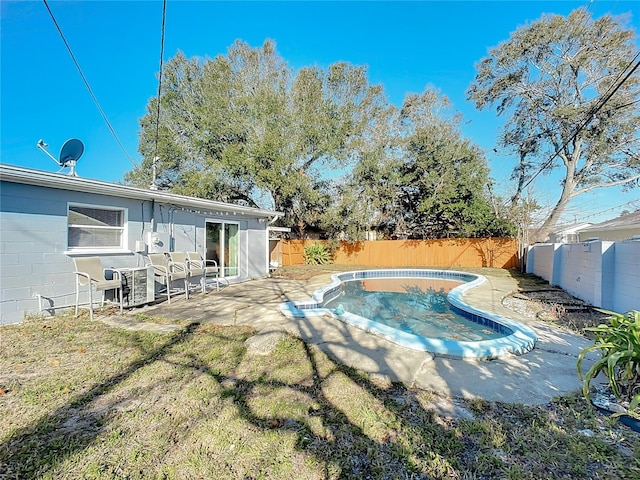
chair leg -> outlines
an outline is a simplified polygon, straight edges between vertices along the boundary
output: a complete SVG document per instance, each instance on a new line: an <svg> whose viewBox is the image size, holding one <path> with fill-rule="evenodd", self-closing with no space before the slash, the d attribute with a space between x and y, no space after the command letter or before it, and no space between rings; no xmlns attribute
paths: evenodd
<svg viewBox="0 0 640 480"><path fill-rule="evenodd" d="M167 294L168 300L168 304L170 304L170 296L171 286L170 279L168 276L165 278L166 284Z"/></svg>
<svg viewBox="0 0 640 480"><path fill-rule="evenodd" d="M204 273L201 277L201 287L203 295L205 292L206 294L206 276Z"/></svg>
<svg viewBox="0 0 640 480"><path fill-rule="evenodd" d="M185 297L188 301L189 297L189 283L187 278L186 277L184 281L185 287Z"/></svg>
<svg viewBox="0 0 640 480"><path fill-rule="evenodd" d="M90 284L89 287L89 305L90 315L90 319L92 322L94 318L93 313L93 294L92 296L93 290Z"/></svg>
<svg viewBox="0 0 640 480"><path fill-rule="evenodd" d="M80 286L78 282L76 282L76 293L75 310L75 314L76 318L78 316L79 306Z"/></svg>

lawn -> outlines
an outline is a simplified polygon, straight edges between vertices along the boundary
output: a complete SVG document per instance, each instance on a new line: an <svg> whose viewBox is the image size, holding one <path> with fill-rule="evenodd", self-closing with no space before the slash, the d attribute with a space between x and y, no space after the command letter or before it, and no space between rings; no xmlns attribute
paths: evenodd
<svg viewBox="0 0 640 480"><path fill-rule="evenodd" d="M0 479L110 479L223 479L446 478L463 479L640 478L640 436L617 421L594 412L579 394L561 397L544 406L531 407L516 404L455 400L458 414L450 417L436 407L444 400L435 392L423 391L369 377L335 362L318 348L286 335L267 356L250 351L244 342L256 332L247 327L222 327L204 324L187 325L170 335L121 330L81 316L62 314L48 319L30 318L20 325L0 327Z"/></svg>

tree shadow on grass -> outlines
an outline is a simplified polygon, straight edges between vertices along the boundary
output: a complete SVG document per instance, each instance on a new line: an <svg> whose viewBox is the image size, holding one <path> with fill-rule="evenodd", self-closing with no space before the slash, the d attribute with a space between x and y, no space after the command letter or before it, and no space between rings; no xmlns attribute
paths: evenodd
<svg viewBox="0 0 640 480"><path fill-rule="evenodd" d="M172 355L173 348L194 338L193 333L206 334L213 332L213 343L225 341L225 328L199 329L193 324L137 361L16 434L0 446L0 464L15 467L2 473L7 478L29 478L52 471L69 457L88 448L98 435L99 429L77 437L67 432L66 425L75 411L84 409L95 399L114 390L144 366L159 361L173 365L188 378L210 377L220 387L203 393L218 396L235 407L235 415L248 425L245 435L273 432L293 436L295 450L318 464L313 478L399 478L502 478L510 475L515 478L588 478L590 472L605 472L604 478L623 478L633 470L612 472L607 462L620 453L594 439L585 438L575 441L575 428L566 431L542 410L529 411L522 407L479 402L474 411L477 419L458 419L435 413L426 392L387 382L383 385L355 369L337 362L317 348L297 339L287 339L300 352L293 357L284 355L282 362L295 357L305 368L290 377L282 376L277 351L266 357L257 356L237 347L237 337L231 336L233 351L230 362L219 363L216 358L190 344L179 356ZM285 408L259 409L255 402L270 393L285 390L295 392L305 408L301 414L292 414ZM235 477L230 470L227 478L274 478L269 461L258 464L259 471L245 471ZM169 426L184 449L195 432L179 423ZM186 411L190 423L206 422L212 413L210 409ZM549 445L556 445L550 463L541 454ZM214 475L205 468L196 473L205 479ZM541 437L538 445L530 440L531 432ZM230 451L222 461L226 463L235 461ZM570 459L576 456L584 462L572 464ZM597 452L598 456L589 459L588 452ZM151 472L147 474L157 478L161 472ZM295 470L290 476L301 478Z"/></svg>
<svg viewBox="0 0 640 480"><path fill-rule="evenodd" d="M13 478L17 479L34 478L42 471L51 469L75 452L82 450L90 444L102 429L102 420L92 411L80 413L86 406L99 397L109 393L140 369L164 357L175 346L188 340L200 324L192 323L168 339L163 345L147 353L140 359L131 363L128 367L103 381L92 386L89 390L40 418L35 422L18 431L0 444L0 478Z"/></svg>
<svg viewBox="0 0 640 480"><path fill-rule="evenodd" d="M438 425L434 413L421 407L414 392L398 385L392 387L395 397L390 394L391 390L379 387L354 369L329 360L331 366L320 368L317 361L322 352L297 339L303 348L305 360L311 368L311 375L299 382L290 382L274 379L265 371L256 376L227 376L213 370L193 356L189 364L214 378L223 388L221 396L232 400L240 417L261 431L276 431L296 435L295 449L307 455L311 455L322 464L324 478L456 478L459 466L458 459L465 447L454 431ZM277 414L260 414L252 404L257 395L263 394L265 388L270 391L292 390L313 404L303 417ZM345 382L353 384L370 402L378 405L379 410L365 413L361 425L354 420L362 414L350 411L335 396L340 396L340 391L327 385L338 376ZM268 471L256 472L256 477L269 475ZM420 445L408 448L407 441ZM387 424L378 426L372 425L386 420Z"/></svg>
<svg viewBox="0 0 640 480"><path fill-rule="evenodd" d="M295 436L295 450L316 459L323 467L323 478L410 478L421 479L444 478L505 478L511 475L515 478L589 478L592 472L601 471L603 478L632 478L625 476L638 471L633 461L621 469L626 459L614 447L594 438L576 436L574 431L582 426L575 419L558 426L558 419L541 407L526 407L517 404L491 403L479 400L468 404L473 411L458 418L436 413L437 398L398 383L382 385L355 369L336 362L316 348L298 339L311 372L304 378L288 381L275 378L270 374L271 362L265 361L262 370L223 375L192 357L192 365L215 379L223 388L221 395L233 402L239 416L261 432L274 431ZM296 393L295 398L307 398L311 405L305 414L288 414L275 409L266 413L255 406L255 398L264 394L270 391L290 390ZM252 477L271 476L267 466ZM618 467L612 468L609 459L617 457ZM556 414L565 407L562 403L557 403ZM557 445L556 449L547 449L550 444Z"/></svg>

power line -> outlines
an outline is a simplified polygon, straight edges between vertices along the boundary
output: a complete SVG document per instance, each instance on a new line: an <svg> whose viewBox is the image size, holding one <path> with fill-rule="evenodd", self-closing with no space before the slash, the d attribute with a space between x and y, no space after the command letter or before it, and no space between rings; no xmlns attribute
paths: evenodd
<svg viewBox="0 0 640 480"><path fill-rule="evenodd" d="M640 199L635 199L622 204L617 205L601 211L587 215L580 216L581 220L601 215L605 213L611 212L627 206L632 205L635 207L640 204Z"/></svg>
<svg viewBox="0 0 640 480"><path fill-rule="evenodd" d="M639 51L629 64L618 76L615 82L610 85L604 97L602 97L596 105L586 114L586 118L578 127L571 137L566 140L531 178L523 185L522 190L529 186L537 176L551 164L551 163L568 144L574 140L577 136L593 118L598 113L617 91L640 66L640 61L636 62L635 66L624 76L620 82L616 84L617 81L622 75L640 55Z"/></svg>
<svg viewBox="0 0 640 480"><path fill-rule="evenodd" d="M166 12L166 0L164 0L163 3L162 22L161 33L160 62L158 90L157 100L156 121L155 143L154 166L155 164L155 160L158 156L159 127L160 108L161 92L162 87L163 67L164 46L165 34Z"/></svg>
<svg viewBox="0 0 640 480"><path fill-rule="evenodd" d="M112 134L125 155L134 167L137 165L135 163L131 158L122 144L110 123L105 113L99 103L77 61L57 21L46 0L42 0L47 9L75 65L90 95Z"/></svg>

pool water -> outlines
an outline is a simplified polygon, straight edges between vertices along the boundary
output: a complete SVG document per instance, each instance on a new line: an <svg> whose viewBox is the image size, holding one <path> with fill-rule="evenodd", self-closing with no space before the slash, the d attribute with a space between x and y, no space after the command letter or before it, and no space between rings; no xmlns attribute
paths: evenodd
<svg viewBox="0 0 640 480"><path fill-rule="evenodd" d="M383 269L345 272L332 275L331 282L313 293L311 301L284 301L280 307L281 313L288 317L302 319L317 317L331 317L375 335L380 336L407 349L429 352L433 355L457 358L491 359L510 354L523 354L533 349L537 340L537 335L532 329L514 320L473 307L463 300L464 293L485 283L487 279L481 275L449 270L415 269Z"/></svg>
<svg viewBox="0 0 640 480"><path fill-rule="evenodd" d="M447 300L447 295L450 290L465 283L461 281L438 278L385 278L383 279L349 280L342 283L339 289L331 294L323 303L323 307L338 315L348 312L413 335L436 339L445 339L463 341L479 341L500 338L502 334L488 327L470 320L454 311Z"/></svg>

